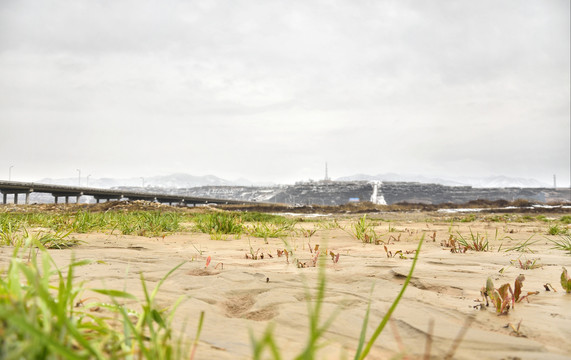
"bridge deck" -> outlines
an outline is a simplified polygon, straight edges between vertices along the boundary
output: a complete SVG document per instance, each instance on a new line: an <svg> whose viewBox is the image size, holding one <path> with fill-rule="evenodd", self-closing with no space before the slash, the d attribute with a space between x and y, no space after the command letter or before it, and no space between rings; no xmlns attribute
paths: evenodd
<svg viewBox="0 0 571 360"><path fill-rule="evenodd" d="M14 194L14 203L18 204L18 194L26 194L26 203L29 203L29 194L34 193L48 193L54 196L56 204L58 197L65 197L67 202L69 197L75 197L78 203L81 196L93 196L98 202L102 199L109 200L114 199L143 200L154 201L162 203L197 204L246 204L252 202L244 201L223 199L194 197L160 193L154 193L95 188L77 186L69 186L22 182L8 181L4 181L0 180L0 191L3 195L3 203L7 203L7 194Z"/></svg>

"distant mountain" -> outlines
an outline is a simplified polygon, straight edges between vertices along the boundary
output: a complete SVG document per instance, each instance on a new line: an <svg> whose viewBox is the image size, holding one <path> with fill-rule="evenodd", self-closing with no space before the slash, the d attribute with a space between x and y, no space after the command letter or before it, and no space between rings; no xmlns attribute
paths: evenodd
<svg viewBox="0 0 571 360"><path fill-rule="evenodd" d="M428 177L421 175L403 175L392 173L385 173L387 174L368 175L364 174L360 174L349 176L337 178L336 181L380 181L403 182L410 182L429 183L440 184L450 186L463 186L468 184L448 179L436 178Z"/></svg>
<svg viewBox="0 0 571 360"><path fill-rule="evenodd" d="M213 175L196 176L182 173L176 173L170 175L146 177L137 177L117 179L113 178L91 178L82 177L81 182L81 186L86 186L100 188L127 187L149 187L172 188L185 188L205 186L230 186L261 185L247 179L241 178L235 181L226 180ZM37 181L39 183L65 185L72 186L76 186L80 183L78 178L67 178L57 179L45 178Z"/></svg>
<svg viewBox="0 0 571 360"><path fill-rule="evenodd" d="M188 188L206 186L271 186L276 184L255 182L248 179L242 178L232 181L220 178L213 175L196 176L182 173L176 173L170 175L147 177L135 177L118 179L114 178L90 178L88 183L86 177L81 177L81 186L87 186L99 188L130 187L142 187L144 182L144 187L172 188ZM378 181L411 182L440 184L450 186L464 186L468 185L477 188L495 188L518 187L527 188L550 187L550 184L543 183L534 179L516 178L501 176L497 176L478 178L463 177L451 178L430 177L422 175L404 175L392 173L373 175L359 174L337 178L336 181ZM45 178L37 181L39 183L75 186L79 184L79 178L69 178L57 179Z"/></svg>
<svg viewBox="0 0 571 360"><path fill-rule="evenodd" d="M515 178L503 176L489 176L491 177L479 178L466 178L463 180L474 187L481 188L505 188L510 187L529 188L533 188L552 187L552 185L538 181L538 180L526 178Z"/></svg>
<svg viewBox="0 0 571 360"><path fill-rule="evenodd" d="M550 187L550 185L533 179L523 178L515 178L503 176L494 176L479 178L462 177L454 178L444 178L428 177L421 175L403 175L392 173L374 175L360 174L338 178L337 181L375 181L412 182L440 184L450 186L471 186L477 188L503 188L510 187L533 188Z"/></svg>
<svg viewBox="0 0 571 360"><path fill-rule="evenodd" d="M218 186L224 186L233 185L233 182L223 179L213 175L196 176L182 173L176 173L171 175L148 177L150 178L144 178L146 186L155 186L169 188L182 188L195 187L207 185ZM139 177L139 185L142 181Z"/></svg>

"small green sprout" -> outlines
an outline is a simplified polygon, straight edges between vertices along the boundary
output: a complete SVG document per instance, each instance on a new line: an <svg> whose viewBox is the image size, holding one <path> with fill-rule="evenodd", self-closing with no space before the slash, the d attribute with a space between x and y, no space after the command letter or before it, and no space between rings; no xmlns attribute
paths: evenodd
<svg viewBox="0 0 571 360"><path fill-rule="evenodd" d="M571 278L568 273L565 267L563 267L563 271L561 275L561 284L566 293L571 293Z"/></svg>
<svg viewBox="0 0 571 360"><path fill-rule="evenodd" d="M522 296L522 288L525 277L522 273L515 280L513 290L509 283L503 284L500 288L496 289L491 278L487 278L486 286L481 289L481 293L486 301L486 306L489 306L488 298L494 306L498 315L507 314L510 308L510 302L513 309L516 302L521 302L524 298L529 302L528 296L532 295L536 295L540 292L529 292L525 295Z"/></svg>

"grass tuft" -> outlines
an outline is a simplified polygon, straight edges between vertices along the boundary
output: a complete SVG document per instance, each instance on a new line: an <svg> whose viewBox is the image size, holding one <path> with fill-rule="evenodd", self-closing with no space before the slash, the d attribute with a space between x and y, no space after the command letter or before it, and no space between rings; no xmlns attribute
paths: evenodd
<svg viewBox="0 0 571 360"><path fill-rule="evenodd" d="M563 236L560 236L560 240L555 240L547 239L550 241L554 244L554 247L551 249L555 249L564 251L570 254L571 254L571 235L567 235Z"/></svg>
<svg viewBox="0 0 571 360"><path fill-rule="evenodd" d="M0 213L0 231L5 232L11 228L16 230L23 227L49 229L57 233L84 233L102 231L112 231L119 230L123 235L156 236L169 234L180 230L181 214L173 212L147 211L134 211L130 212L112 211L100 213L82 211L77 212L55 213Z"/></svg>
<svg viewBox="0 0 571 360"><path fill-rule="evenodd" d="M366 218L366 214L357 222L352 224L352 230L351 235L358 240L362 241L364 243L370 243L377 244L380 240L380 236L376 232L374 228L375 224L371 221Z"/></svg>
<svg viewBox="0 0 571 360"><path fill-rule="evenodd" d="M195 228L199 231L210 234L213 236L220 236L220 234L228 235L226 234L241 235L244 231L244 227L241 219L236 214L230 213L212 213L210 214L203 214L195 217L194 220L196 224Z"/></svg>
<svg viewBox="0 0 571 360"><path fill-rule="evenodd" d="M489 243L488 238L478 233L474 234L470 228L470 238L464 238L458 231L458 235L457 242L463 247L475 251L489 251Z"/></svg>
<svg viewBox="0 0 571 360"><path fill-rule="evenodd" d="M554 225L550 225L548 229L548 234L551 235L563 235L567 234L568 231L567 228L561 226L557 224L552 224Z"/></svg>
<svg viewBox="0 0 571 360"><path fill-rule="evenodd" d="M108 289L92 289L97 293L109 296L113 299L114 305L99 303L84 304L87 299L82 299L82 295L85 290L82 283L77 284L73 281L76 268L90 264L89 260L76 261L72 258L65 274L58 269L46 249L40 244L36 244L40 251L30 251L27 259L23 259L17 246L14 251L8 269L0 278L0 354L1 359L110 359L174 359L189 358L190 350L173 338L172 321L174 312L182 298L168 311L157 308L154 300L160 287L167 277L183 264L178 265L166 274L150 294L142 275L141 280L144 290L145 300L141 303L142 311L138 313L128 309L117 301L118 298L136 300L135 296L123 291ZM117 313L120 317L106 316L103 309ZM199 336L203 317L201 316L197 336Z"/></svg>

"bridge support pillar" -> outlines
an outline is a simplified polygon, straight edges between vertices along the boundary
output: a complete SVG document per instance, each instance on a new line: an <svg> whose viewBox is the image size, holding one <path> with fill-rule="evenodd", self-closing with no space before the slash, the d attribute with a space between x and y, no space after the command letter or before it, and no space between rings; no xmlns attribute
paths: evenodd
<svg viewBox="0 0 571 360"><path fill-rule="evenodd" d="M5 193L3 193L3 204L7 204L7 194Z"/></svg>
<svg viewBox="0 0 571 360"><path fill-rule="evenodd" d="M18 204L18 193L14 193L14 204Z"/></svg>
<svg viewBox="0 0 571 360"><path fill-rule="evenodd" d="M69 204L69 196L65 196L65 204Z"/></svg>
<svg viewBox="0 0 571 360"><path fill-rule="evenodd" d="M27 192L25 194L25 204L28 205L29 203L30 194L31 193Z"/></svg>
<svg viewBox="0 0 571 360"><path fill-rule="evenodd" d="M76 198L76 204L79 204L80 200L80 196L79 194Z"/></svg>

